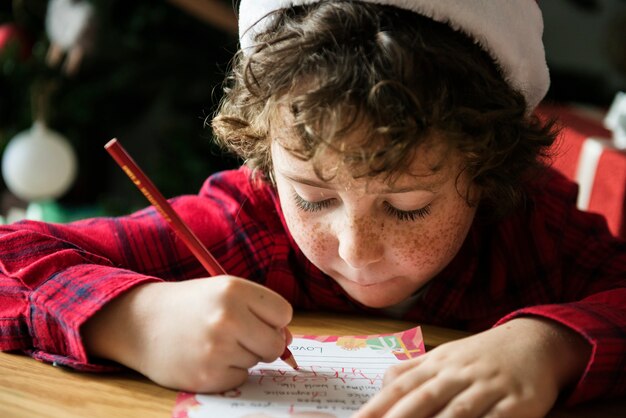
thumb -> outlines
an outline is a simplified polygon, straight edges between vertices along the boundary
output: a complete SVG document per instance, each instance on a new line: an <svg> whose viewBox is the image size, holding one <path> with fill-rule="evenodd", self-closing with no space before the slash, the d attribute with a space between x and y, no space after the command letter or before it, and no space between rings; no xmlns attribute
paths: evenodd
<svg viewBox="0 0 626 418"><path fill-rule="evenodd" d="M284 328L282 329L285 340L285 344L288 345L293 341L293 336L289 330L288 328Z"/></svg>

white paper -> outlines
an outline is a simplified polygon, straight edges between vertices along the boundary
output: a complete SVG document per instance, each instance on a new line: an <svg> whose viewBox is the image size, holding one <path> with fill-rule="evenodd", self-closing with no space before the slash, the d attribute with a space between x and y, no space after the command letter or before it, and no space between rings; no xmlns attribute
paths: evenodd
<svg viewBox="0 0 626 418"><path fill-rule="evenodd" d="M300 367L296 372L280 360L269 364L262 363L251 369L248 382L238 388L221 394L213 395L194 394L192 398L178 403L184 406L186 415L181 414L181 408L175 411L174 417L186 416L190 418L217 417L250 418L291 418L295 417L326 418L349 417L381 389L384 373L392 365L397 364L408 357L414 357L425 352L420 329L416 328L408 342L400 337L403 333L382 336L340 337L334 341L319 341L325 336L317 339L295 338L289 347Z"/></svg>

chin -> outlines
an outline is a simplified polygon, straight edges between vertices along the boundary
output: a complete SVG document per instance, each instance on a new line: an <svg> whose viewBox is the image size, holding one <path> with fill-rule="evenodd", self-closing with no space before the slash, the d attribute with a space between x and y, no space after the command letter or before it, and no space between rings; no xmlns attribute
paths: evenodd
<svg viewBox="0 0 626 418"><path fill-rule="evenodd" d="M400 295L395 292L390 292L383 289L378 289L377 286L372 286L362 289L357 289L343 288L353 299L370 308L377 308L377 309L389 307L399 303L408 298L411 293L409 292L405 295Z"/></svg>
<svg viewBox="0 0 626 418"><path fill-rule="evenodd" d="M347 279L346 277L334 270L326 272L352 299L367 307L378 309L387 308L400 303L406 300L428 281L413 279L400 275L393 276L386 280L367 285L360 284L356 281Z"/></svg>

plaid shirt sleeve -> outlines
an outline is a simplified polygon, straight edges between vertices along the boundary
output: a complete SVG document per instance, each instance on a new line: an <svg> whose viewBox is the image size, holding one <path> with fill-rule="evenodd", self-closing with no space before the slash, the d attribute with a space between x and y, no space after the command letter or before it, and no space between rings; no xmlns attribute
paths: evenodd
<svg viewBox="0 0 626 418"><path fill-rule="evenodd" d="M40 360L83 370L107 370L116 365L105 363L91 363L81 341L80 327L105 304L134 286L161 280L181 280L208 275L200 264L155 209L151 207L125 217L91 219L68 224L51 224L28 221L0 227L0 351L21 350ZM246 170L236 170L215 175L207 182L199 196L184 196L171 200L173 207L224 266L229 273L261 282L272 257L272 234L267 232L267 228L280 228L280 221L272 202L262 194L254 197Z"/></svg>
<svg viewBox="0 0 626 418"><path fill-rule="evenodd" d="M611 235L603 218L597 215L582 212L575 208L575 189L563 179L555 178L550 182L549 195L541 199L541 205L536 209L547 228L537 228L536 238L540 251L555 254L561 274L547 277L559 277L552 284L553 295L547 297L545 303L518 309L500 320L498 324L520 316L529 315L539 316L559 322L577 332L587 340L593 349L583 376L570 394L567 403L574 404L595 398L621 396L626 395L626 243ZM552 239L542 239L543 234L559 237L559 245L555 247Z"/></svg>
<svg viewBox="0 0 626 418"><path fill-rule="evenodd" d="M79 333L80 326L107 302L121 293L136 285L156 280L148 274L135 273L121 266L131 267L129 256L135 262L139 261L139 243L136 229L139 223L147 225L151 217L146 214L134 217L130 220L114 219L102 219L68 225L56 225L25 221L0 228L0 350L21 350L40 360L84 370L108 369L105 365L89 365Z"/></svg>

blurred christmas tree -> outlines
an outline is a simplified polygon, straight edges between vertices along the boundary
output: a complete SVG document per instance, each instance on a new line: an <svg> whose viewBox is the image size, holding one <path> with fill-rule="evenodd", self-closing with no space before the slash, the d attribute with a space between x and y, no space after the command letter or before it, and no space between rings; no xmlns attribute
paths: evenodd
<svg viewBox="0 0 626 418"><path fill-rule="evenodd" d="M0 151L18 133L29 128L37 116L43 114L47 125L67 138L74 147L79 163L77 180L58 201L68 207L96 205L105 208L108 214L124 213L147 205L145 200L102 148L110 138L117 137L167 197L196 192L209 173L237 165L234 158L223 155L212 142L210 129L204 125L205 118L211 116L221 97L221 85L229 62L236 48L237 37L232 30L221 29L174 5L189 1L173 0L169 2L146 0L64 0L74 6L87 5L90 12L78 36L69 47L50 33L50 6L55 0L16 0L0 2ZM61 38L73 30L76 23L69 18L68 22L60 22ZM43 96L46 106L37 105Z"/></svg>

